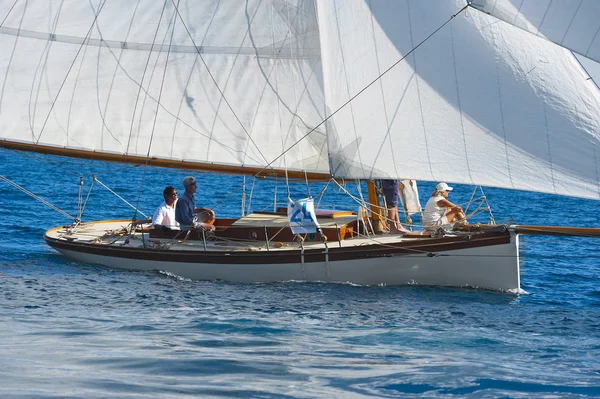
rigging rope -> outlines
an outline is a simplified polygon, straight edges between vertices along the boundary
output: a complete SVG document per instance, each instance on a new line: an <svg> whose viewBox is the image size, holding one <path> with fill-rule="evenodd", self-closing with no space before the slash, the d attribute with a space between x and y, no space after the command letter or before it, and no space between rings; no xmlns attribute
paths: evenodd
<svg viewBox="0 0 600 399"><path fill-rule="evenodd" d="M105 185L100 181L97 179L96 178L96 182L113 194L116 196L132 208L135 209L136 209L137 212L141 213L144 217L149 218L149 216L148 216L138 209L133 205L126 200L111 189Z"/></svg>
<svg viewBox="0 0 600 399"><path fill-rule="evenodd" d="M257 179L253 179L250 191L250 197L249 195L248 205L246 213L249 214L251 209L251 205L253 197L254 187L256 180Z"/></svg>
<svg viewBox="0 0 600 399"><path fill-rule="evenodd" d="M82 197L83 191L83 187L84 183L83 178L84 177L80 176L79 186L78 195L78 210L77 217L80 221L81 219L82 212L83 195Z"/></svg>
<svg viewBox="0 0 600 399"><path fill-rule="evenodd" d="M92 175L92 183L89 188L88 193L85 200L82 205L81 208L80 212L78 216L78 219L81 220L82 216L88 200L90 196L91 192L95 182L97 181L95 175ZM81 185L83 185L83 181L82 179Z"/></svg>
<svg viewBox="0 0 600 399"><path fill-rule="evenodd" d="M76 218L68 214L59 208L40 197L31 192L19 185L13 182L4 176L0 174L0 180L1 180L21 191L26 194L39 201L47 206L63 215L71 220L76 221Z"/></svg>

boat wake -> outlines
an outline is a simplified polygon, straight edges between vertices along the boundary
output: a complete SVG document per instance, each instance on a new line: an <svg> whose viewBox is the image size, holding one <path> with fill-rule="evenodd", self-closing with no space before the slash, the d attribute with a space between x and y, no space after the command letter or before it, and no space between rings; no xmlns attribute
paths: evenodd
<svg viewBox="0 0 600 399"><path fill-rule="evenodd" d="M177 280L180 281L192 282L193 280L183 277L171 272L163 270L158 270L158 273L161 274L166 275L166 276Z"/></svg>

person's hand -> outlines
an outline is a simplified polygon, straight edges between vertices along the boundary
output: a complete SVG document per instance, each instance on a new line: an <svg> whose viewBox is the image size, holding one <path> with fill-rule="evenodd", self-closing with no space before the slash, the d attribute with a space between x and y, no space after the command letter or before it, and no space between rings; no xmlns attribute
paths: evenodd
<svg viewBox="0 0 600 399"><path fill-rule="evenodd" d="M207 223L202 223L198 222L194 224L194 229L199 230L203 229L205 231L213 231L215 230L215 226L212 225Z"/></svg>
<svg viewBox="0 0 600 399"><path fill-rule="evenodd" d="M213 218L215 217L215 213L212 209L206 208L196 208L194 211L194 213L200 214L204 214L208 215Z"/></svg>
<svg viewBox="0 0 600 399"><path fill-rule="evenodd" d="M206 231L215 231L215 226L210 224L204 223L202 223L202 228Z"/></svg>

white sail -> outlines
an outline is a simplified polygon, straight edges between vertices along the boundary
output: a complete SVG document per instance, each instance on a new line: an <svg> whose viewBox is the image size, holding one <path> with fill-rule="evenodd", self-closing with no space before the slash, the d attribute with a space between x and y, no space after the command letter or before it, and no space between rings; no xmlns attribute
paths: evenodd
<svg viewBox="0 0 600 399"><path fill-rule="evenodd" d="M318 29L312 0L271 0L171 1L71 0L56 2L31 0L0 3L0 139L11 141L125 155L194 162L264 167L274 160L272 167L327 172L327 151L324 129L318 129L281 157L282 153L324 119L324 110Z"/></svg>
<svg viewBox="0 0 600 399"><path fill-rule="evenodd" d="M600 93L570 51L474 9L463 11L430 38L424 40L465 6L465 1L426 1L347 0L343 1L317 1L326 102L330 116L370 83L375 82L328 120L328 136L332 174L341 177L377 178L410 178L432 181L445 181L537 191L600 199ZM376 82L376 78L402 57L407 57ZM424 39L423 44L410 53Z"/></svg>
<svg viewBox="0 0 600 399"><path fill-rule="evenodd" d="M490 14L504 21L529 32L552 41L562 46L596 61L600 61L600 2L595 0L475 0L471 2L471 6Z"/></svg>

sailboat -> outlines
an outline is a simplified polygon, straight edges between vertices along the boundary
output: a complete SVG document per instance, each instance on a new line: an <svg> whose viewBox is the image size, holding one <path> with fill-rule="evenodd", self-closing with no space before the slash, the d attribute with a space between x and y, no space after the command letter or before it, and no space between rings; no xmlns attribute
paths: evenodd
<svg viewBox="0 0 600 399"><path fill-rule="evenodd" d="M408 179L497 187L600 200L600 91L575 54L600 63L600 4L591 0L569 1L359 0L168 0L164 1L68 0L58 3L37 0L0 3L0 146L8 149L151 166L316 181ZM352 210L312 210L312 202L290 198L287 208L216 220L214 235L201 230L162 231L150 228L147 220L76 221L47 231L44 238L49 245L73 260L135 270L163 270L194 279L257 282L296 280L365 284L465 286L510 291L520 290L519 234L599 235L598 229L542 226L479 226L459 231L440 230L434 234L375 234L372 225L382 215L373 205L378 196L371 183L368 198ZM294 225L293 215L299 213L311 223Z"/></svg>

